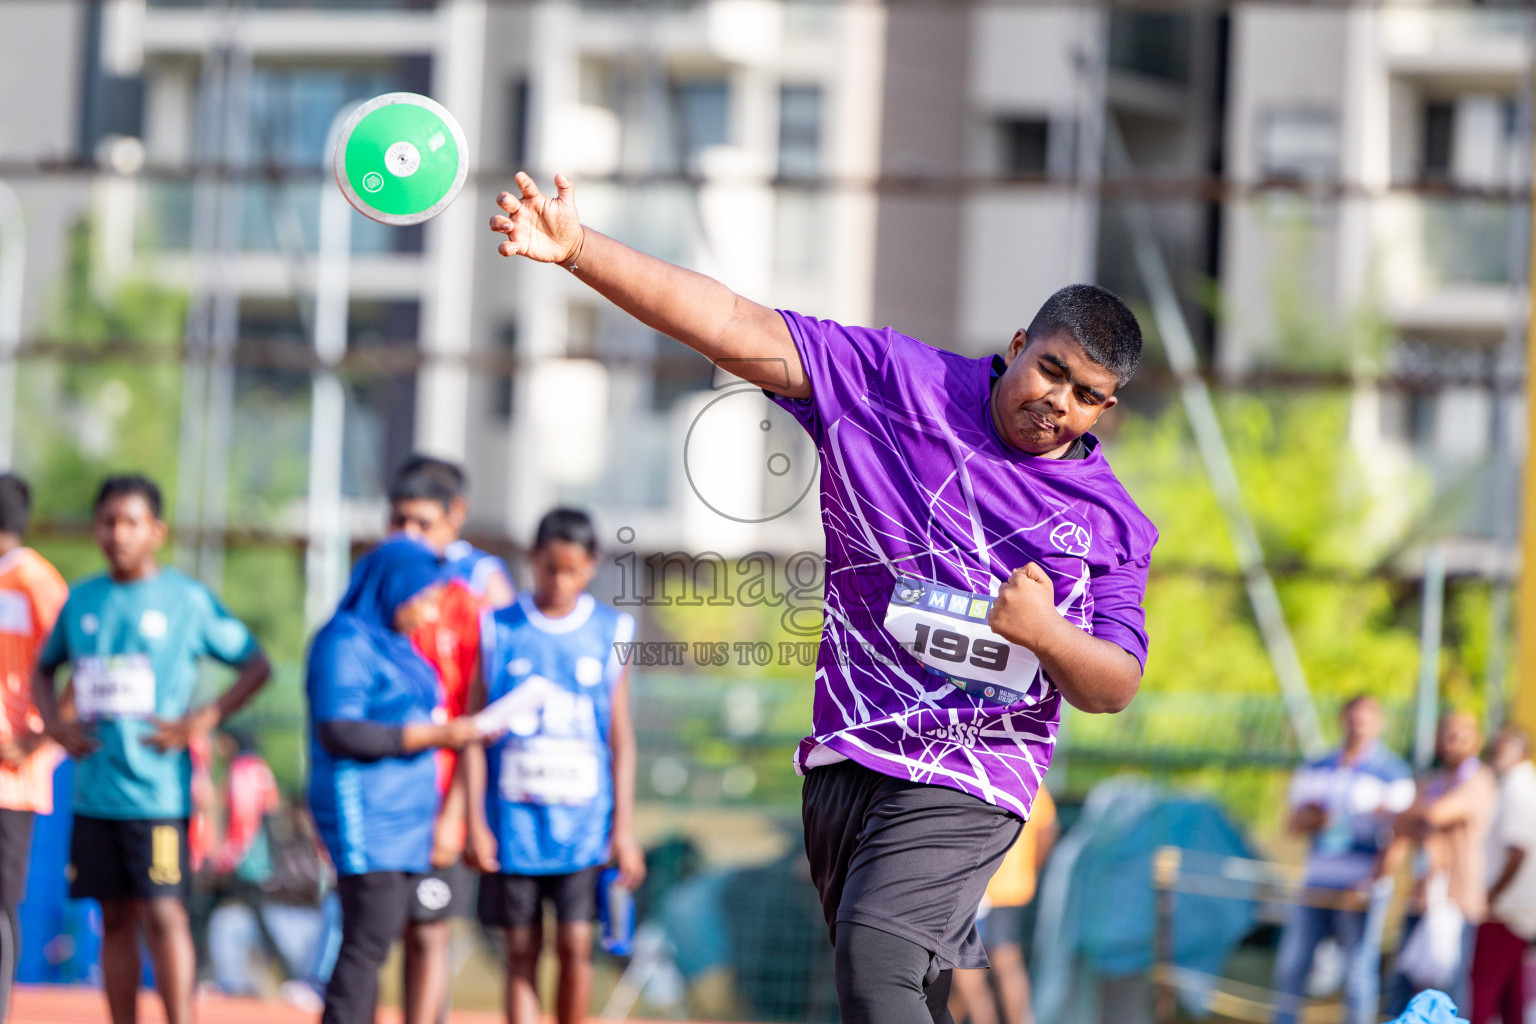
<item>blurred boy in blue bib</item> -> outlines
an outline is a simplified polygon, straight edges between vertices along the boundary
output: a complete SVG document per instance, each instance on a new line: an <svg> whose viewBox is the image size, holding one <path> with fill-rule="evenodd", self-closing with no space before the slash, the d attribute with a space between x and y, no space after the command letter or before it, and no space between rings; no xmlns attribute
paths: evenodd
<svg viewBox="0 0 1536 1024"><path fill-rule="evenodd" d="M530 557L535 587L509 607L487 616L483 631L484 671L470 705L498 738L486 744L483 759L472 750L464 763L470 794L470 854L485 876L480 889L480 917L488 926L505 928L508 963L506 1010L509 1024L533 1024L541 1019L536 982L545 901L552 903L557 922L556 945L560 967L557 1016L561 1024L584 1021L591 990L591 955L599 873L610 861L619 864L621 885L633 889L644 878L644 856L633 834L635 744L626 673L614 646L632 641L635 620L585 593L596 571L596 536L591 520L581 511L558 508L541 519Z"/></svg>

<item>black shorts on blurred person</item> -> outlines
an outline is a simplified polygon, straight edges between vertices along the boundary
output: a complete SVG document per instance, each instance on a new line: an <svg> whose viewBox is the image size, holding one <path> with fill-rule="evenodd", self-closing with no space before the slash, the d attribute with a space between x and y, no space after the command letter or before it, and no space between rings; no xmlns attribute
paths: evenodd
<svg viewBox="0 0 1536 1024"><path fill-rule="evenodd" d="M435 868L427 874L412 876L414 881L408 921L412 923L430 923L453 917L471 917L475 906L475 873L466 865L460 862L445 868Z"/></svg>
<svg viewBox="0 0 1536 1024"><path fill-rule="evenodd" d="M557 923L593 922L597 917L597 888L601 865L566 874L536 876L501 874L482 875L479 900L479 918L488 927L524 927L542 923L544 901L553 903Z"/></svg>
<svg viewBox="0 0 1536 1024"><path fill-rule="evenodd" d="M23 901L25 894L34 812L0 808L0 901L12 911Z"/></svg>
<svg viewBox="0 0 1536 1024"><path fill-rule="evenodd" d="M1022 945L1024 916L1027 906L992 906L983 920L979 924L984 947L989 953L1001 945Z"/></svg>
<svg viewBox="0 0 1536 1024"><path fill-rule="evenodd" d="M70 896L74 899L94 899L104 902L170 897L185 902L190 890L188 819L108 819L75 815L71 837Z"/></svg>

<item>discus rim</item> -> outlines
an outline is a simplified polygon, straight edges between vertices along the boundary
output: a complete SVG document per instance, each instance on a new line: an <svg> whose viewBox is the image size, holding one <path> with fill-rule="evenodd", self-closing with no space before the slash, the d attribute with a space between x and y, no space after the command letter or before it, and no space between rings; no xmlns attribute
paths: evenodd
<svg viewBox="0 0 1536 1024"><path fill-rule="evenodd" d="M459 123L445 107L430 97L417 93L401 91L382 94L360 104L347 118L339 130L332 157L333 177L350 205L369 219L392 226L413 226L431 219L444 210L458 195L467 179L469 153L467 139ZM442 196L428 208L411 214L392 214L379 210L355 189L346 175L346 150L355 128L367 116L384 107L398 104L405 104L422 108L436 115L450 132L457 146L459 158L454 180Z"/></svg>

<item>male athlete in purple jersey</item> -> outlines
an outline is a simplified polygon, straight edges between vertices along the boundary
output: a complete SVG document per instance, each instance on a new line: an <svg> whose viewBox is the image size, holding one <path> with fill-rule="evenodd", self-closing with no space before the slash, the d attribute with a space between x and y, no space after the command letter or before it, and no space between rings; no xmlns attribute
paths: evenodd
<svg viewBox="0 0 1536 1024"><path fill-rule="evenodd" d="M826 596L810 736L799 747L807 854L833 938L841 1017L847 1024L948 1022L949 969L986 966L973 918L986 883L1017 836L1054 749L1062 698L1085 712L1114 712L1126 707L1139 686L1147 647L1141 602L1156 531L1116 480L1090 431L1134 372L1142 346L1139 325L1121 300L1094 285L1072 285L1055 293L999 357L965 359L889 329L848 327L758 305L711 279L645 255L579 224L571 180L557 175L554 198L519 173L519 195L501 193L490 228L507 236L499 252L560 265L630 314L761 387L797 418L818 444L826 550Z"/></svg>

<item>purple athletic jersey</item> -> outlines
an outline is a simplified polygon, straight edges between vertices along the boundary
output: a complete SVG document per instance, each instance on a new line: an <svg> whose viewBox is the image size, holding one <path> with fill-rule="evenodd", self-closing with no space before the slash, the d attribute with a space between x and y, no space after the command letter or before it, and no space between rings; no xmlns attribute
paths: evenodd
<svg viewBox="0 0 1536 1024"><path fill-rule="evenodd" d="M1024 455L1004 442L993 428L990 406L993 358L967 359L892 330L848 327L783 311L813 390L808 400L769 396L794 415L815 440L821 464L821 500L826 549L825 617L816 674L812 734L795 753L798 771L848 758L882 774L956 788L1025 817L1052 756L1060 719L1060 694L1041 671L1026 684L1023 699L1006 706L960 690L923 667L883 626L897 577L915 577L989 596L1016 569L1035 561L1053 578L1059 613L1098 638L1116 643L1145 664L1147 641L1141 604L1156 530L1117 481L1098 443L1084 460L1055 460Z"/></svg>

